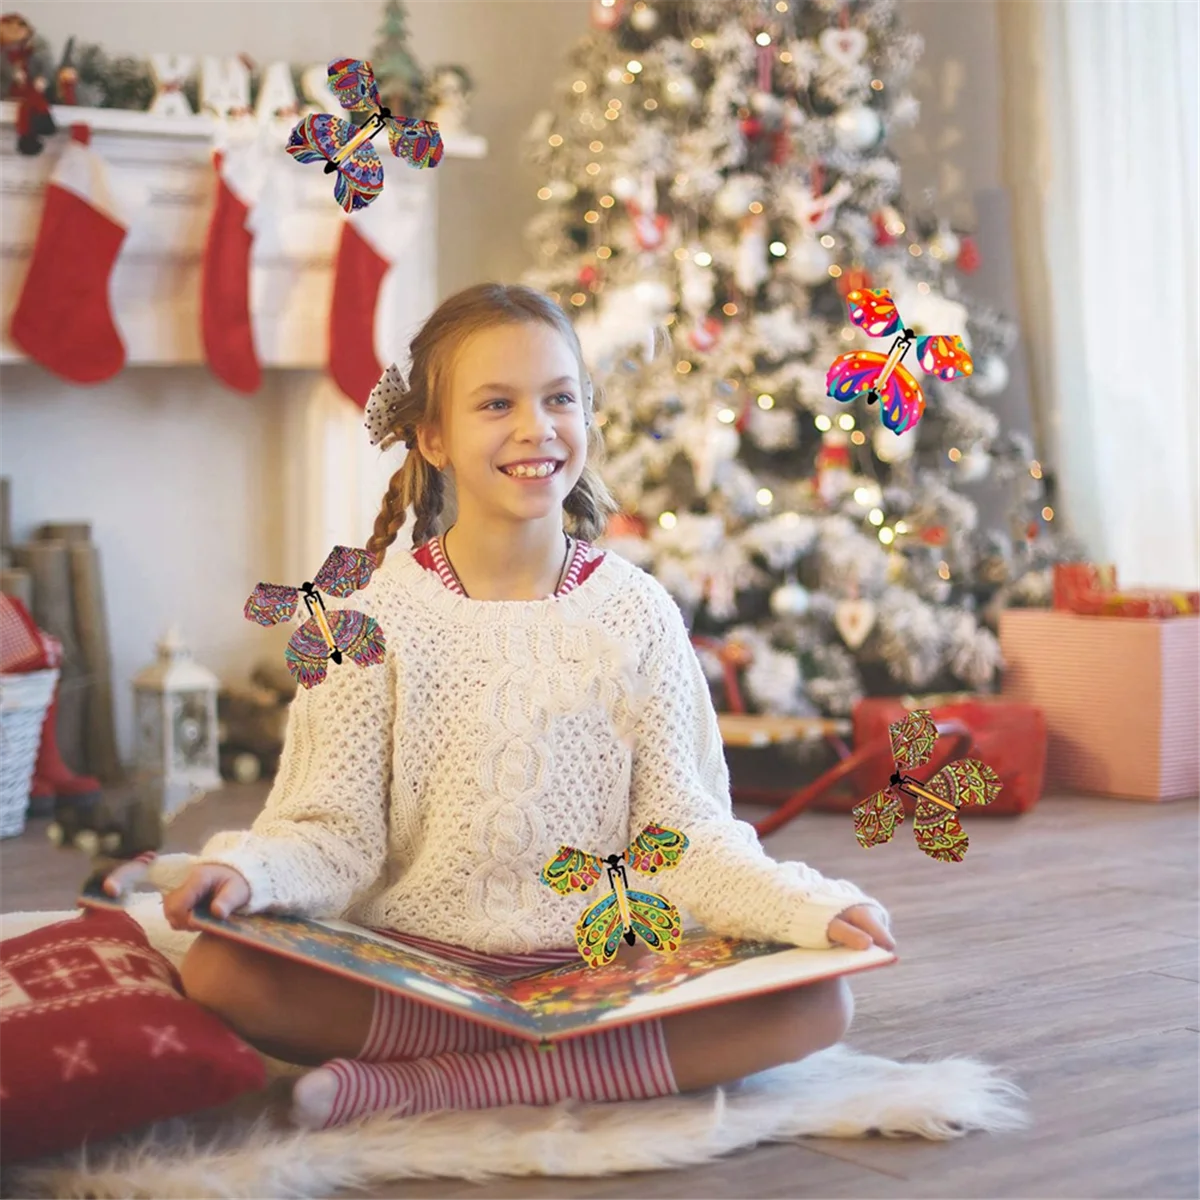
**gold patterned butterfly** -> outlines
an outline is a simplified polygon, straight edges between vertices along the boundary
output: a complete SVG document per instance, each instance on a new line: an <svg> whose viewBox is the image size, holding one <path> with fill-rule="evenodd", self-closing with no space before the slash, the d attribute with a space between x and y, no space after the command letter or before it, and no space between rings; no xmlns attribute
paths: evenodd
<svg viewBox="0 0 1200 1200"><path fill-rule="evenodd" d="M678 831L651 824L646 826L623 853L600 858L564 844L541 871L540 881L563 895L587 891L607 875L611 891L589 906L576 924L576 942L585 961L593 968L607 964L616 955L622 937L631 947L639 937L655 952L677 951L681 937L681 921L676 907L659 894L629 889L625 866L649 875L676 867L690 843L687 837Z"/></svg>
<svg viewBox="0 0 1200 1200"><path fill-rule="evenodd" d="M936 860L962 862L970 842L958 819L958 808L971 805L986 806L998 796L1002 786L993 768L976 759L960 759L947 764L923 785L904 772L928 763L939 735L930 711L919 710L888 726L896 769L887 788L878 792L853 809L855 834L864 849L890 841L905 816L904 795L915 801L913 829L916 842L925 854Z"/></svg>

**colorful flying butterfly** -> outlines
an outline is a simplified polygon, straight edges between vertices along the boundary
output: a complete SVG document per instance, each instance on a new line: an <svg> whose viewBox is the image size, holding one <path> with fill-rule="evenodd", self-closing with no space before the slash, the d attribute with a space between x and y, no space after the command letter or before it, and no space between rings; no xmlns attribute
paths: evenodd
<svg viewBox="0 0 1200 1200"><path fill-rule="evenodd" d="M939 734L929 711L919 709L889 727L892 752L896 766L887 789L877 792L852 810L857 841L865 848L889 842L905 816L904 795L916 801L913 820L914 836L919 847L932 859L961 862L967 852L969 840L958 819L957 810L966 805L986 806L998 796L1002 786L993 768L978 760L963 759L950 762L923 785L902 772L925 764L930 758Z"/></svg>
<svg viewBox="0 0 1200 1200"><path fill-rule="evenodd" d="M576 925L576 942L585 961L593 968L607 964L615 955L622 937L631 947L639 936L655 952L675 951L680 945L681 923L677 908L658 894L629 889L624 865L649 875L676 867L690 843L683 833L651 824L646 826L622 854L614 854L602 859L564 844L539 874L542 882L563 895L587 891L607 874L612 891L586 908Z"/></svg>
<svg viewBox="0 0 1200 1200"><path fill-rule="evenodd" d="M850 320L872 337L886 337L900 331L888 354L860 350L844 353L834 360L827 373L827 392L832 398L848 403L865 394L868 404L881 400L883 425L900 435L919 421L925 408L924 392L916 379L901 363L911 345L916 342L918 363L927 372L947 381L973 373L973 362L960 336L941 335L917 336L912 328L905 328L888 289L855 289L846 295Z"/></svg>
<svg viewBox="0 0 1200 1200"><path fill-rule="evenodd" d="M370 140L385 128L392 153L418 168L438 166L445 148L436 122L394 116L388 108L382 105L371 67L364 61L346 58L333 61L328 68L329 85L343 107L352 112L371 112L370 118L361 126L328 114L308 115L293 129L286 149L300 162L324 162L326 174L337 173L334 195L345 211L351 212L369 205L383 188L383 165Z"/></svg>
<svg viewBox="0 0 1200 1200"><path fill-rule="evenodd" d="M310 689L325 680L329 660L339 665L345 656L364 668L384 661L385 636L374 618L353 609L326 610L319 589L337 598L343 598L367 585L376 566L376 559L368 551L336 546L312 581L304 583L300 589L284 585L259 583L247 601L244 610L246 618L267 627L293 619L302 595L310 618L292 635L284 652L288 668L300 685Z"/></svg>

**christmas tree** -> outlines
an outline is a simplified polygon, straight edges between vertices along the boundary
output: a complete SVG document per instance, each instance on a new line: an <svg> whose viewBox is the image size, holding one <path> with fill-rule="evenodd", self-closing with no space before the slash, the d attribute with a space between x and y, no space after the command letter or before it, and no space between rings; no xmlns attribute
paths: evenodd
<svg viewBox="0 0 1200 1200"><path fill-rule="evenodd" d="M750 652L742 691L756 710L781 715L845 715L862 694L990 687L1000 662L994 624L999 604L1043 602L1058 549L1047 477L1027 437L1004 431L986 401L1005 386L1013 328L1002 316L963 303L963 276L979 262L974 242L934 218L906 216L887 136L919 115L904 82L922 48L919 38L900 27L893 0L682 0L670 3L593 0L593 30L574 48L555 108L539 115L528 135L530 155L545 171L541 208L528 231L536 262L525 280L552 293L573 316L599 388L607 455L603 474L623 508L604 541L652 572L677 599L698 635L732 637ZM907 360L928 399L922 420L901 435L881 425L880 405L828 397L826 371L837 354L859 347L887 354L890 342L867 337L848 320L846 295L864 288L889 288L905 324L920 334L962 335L974 359L974 374L945 384ZM983 528L971 489L987 476L1007 482L1011 500L1000 528Z"/></svg>
<svg viewBox="0 0 1200 1200"><path fill-rule="evenodd" d="M382 21L370 60L382 101L394 114L407 116L416 115L413 109L421 103L424 86L423 74L409 48L407 26L407 13L401 0L386 0Z"/></svg>

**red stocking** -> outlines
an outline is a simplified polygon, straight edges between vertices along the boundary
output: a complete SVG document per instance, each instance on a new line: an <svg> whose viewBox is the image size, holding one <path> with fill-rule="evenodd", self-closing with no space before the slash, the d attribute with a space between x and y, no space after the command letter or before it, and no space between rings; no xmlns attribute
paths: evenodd
<svg viewBox="0 0 1200 1200"><path fill-rule="evenodd" d="M97 779L76 774L62 761L57 744L56 720L58 704L58 687L48 710L43 724L38 756L34 771L30 794L33 799L43 799L49 797L75 797L100 791L101 785Z"/></svg>
<svg viewBox="0 0 1200 1200"><path fill-rule="evenodd" d="M390 264L350 221L345 221L337 254L330 314L329 373L344 394L364 409L371 391L384 371L375 352L374 339L375 315L381 286Z"/></svg>
<svg viewBox="0 0 1200 1200"><path fill-rule="evenodd" d="M109 289L112 270L128 229L111 188L106 163L89 148L90 132L86 126L76 125L46 188L43 214L28 271L11 323L11 339L35 361L62 378L75 383L98 383L116 374L125 363L125 347L111 313Z"/></svg>

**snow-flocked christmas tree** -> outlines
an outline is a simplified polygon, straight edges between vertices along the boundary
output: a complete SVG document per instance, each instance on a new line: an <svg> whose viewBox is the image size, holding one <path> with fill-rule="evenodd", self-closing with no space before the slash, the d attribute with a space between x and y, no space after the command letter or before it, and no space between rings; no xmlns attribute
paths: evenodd
<svg viewBox="0 0 1200 1200"><path fill-rule="evenodd" d="M414 110L421 105L425 84L423 74L409 46L407 26L408 14L401 0L386 0L381 24L378 30L370 61L379 89L382 102L394 113L401 116L420 115Z"/></svg>
<svg viewBox="0 0 1200 1200"><path fill-rule="evenodd" d="M574 48L555 108L540 114L529 134L529 154L545 171L541 209L528 231L536 263L525 280L552 293L573 316L597 383L608 458L602 473L624 509L603 540L656 575L690 617L694 634L732 638L750 652L742 692L755 710L782 715L845 715L862 694L991 686L1000 662L993 624L1000 603L1042 603L1057 548L1045 475L1027 436L1003 431L986 400L1004 388L1014 329L1003 317L963 303L961 277L979 262L973 241L932 218L904 215L897 161L885 146L890 132L916 120L919 106L904 86L922 43L900 25L894 0L593 0L593 31ZM944 384L916 368L928 403L920 423L900 436L880 424L879 404L841 404L825 394L828 364L845 349L888 349L849 324L844 296L861 287L889 288L906 325L921 333L962 335L975 362L971 377ZM1001 528L984 529L968 489L989 474L1011 485L1011 506ZM714 680L720 665L702 653Z"/></svg>

